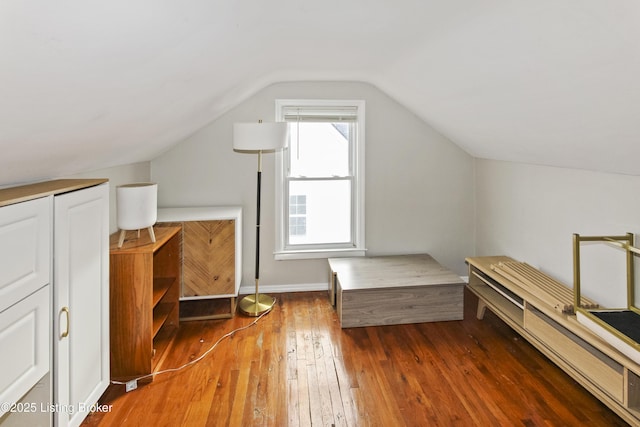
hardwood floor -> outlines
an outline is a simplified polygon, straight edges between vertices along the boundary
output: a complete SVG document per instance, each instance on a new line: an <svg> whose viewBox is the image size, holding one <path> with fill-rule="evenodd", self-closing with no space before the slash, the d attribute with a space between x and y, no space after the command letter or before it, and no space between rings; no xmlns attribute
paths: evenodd
<svg viewBox="0 0 640 427"><path fill-rule="evenodd" d="M483 321L475 320L476 299L465 289L465 319L460 321L377 327L342 329L325 292L279 294L276 308L255 325L224 340L202 360L180 371L157 376L153 382L126 394L122 385L111 385L99 403L112 406L110 412L89 414L82 426L387 426L516 426L619 426L627 424L618 417L488 311ZM182 323L177 337L161 369L175 367L198 357L223 335L254 320L238 314L233 319Z"/></svg>

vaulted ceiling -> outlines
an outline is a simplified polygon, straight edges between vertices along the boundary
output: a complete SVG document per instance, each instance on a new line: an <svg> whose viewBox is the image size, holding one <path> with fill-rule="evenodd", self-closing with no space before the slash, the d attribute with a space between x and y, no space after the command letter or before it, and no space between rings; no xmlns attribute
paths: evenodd
<svg viewBox="0 0 640 427"><path fill-rule="evenodd" d="M282 81L331 80L369 82L388 94L475 157L640 175L640 3L636 0L542 0L525 2L508 0L269 0L130 0L126 1L64 0L5 0L0 5L0 185L149 160L269 84Z"/></svg>

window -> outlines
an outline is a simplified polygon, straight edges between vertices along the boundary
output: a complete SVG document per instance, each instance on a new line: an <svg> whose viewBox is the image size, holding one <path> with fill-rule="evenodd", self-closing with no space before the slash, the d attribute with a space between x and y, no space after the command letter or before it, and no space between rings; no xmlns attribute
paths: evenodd
<svg viewBox="0 0 640 427"><path fill-rule="evenodd" d="M347 256L364 255L364 101L294 100L277 100L276 104L277 120L289 122L289 147L276 155L277 242L276 259L313 258L343 255Z"/></svg>
<svg viewBox="0 0 640 427"><path fill-rule="evenodd" d="M290 195L289 200L289 234L290 240L298 238L298 242L302 241L300 238L306 237L306 195Z"/></svg>

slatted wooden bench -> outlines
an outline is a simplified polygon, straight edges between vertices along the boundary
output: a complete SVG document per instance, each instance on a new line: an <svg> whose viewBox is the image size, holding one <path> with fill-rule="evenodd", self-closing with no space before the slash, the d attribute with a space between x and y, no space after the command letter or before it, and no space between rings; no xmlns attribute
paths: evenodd
<svg viewBox="0 0 640 427"><path fill-rule="evenodd" d="M640 425L640 365L600 338L576 319L572 289L541 271L529 265L504 256L472 257L466 259L469 266L469 290L478 297L477 317L482 320L487 308L500 318L596 397L632 425ZM580 303L581 307L597 307L593 301L581 297Z"/></svg>

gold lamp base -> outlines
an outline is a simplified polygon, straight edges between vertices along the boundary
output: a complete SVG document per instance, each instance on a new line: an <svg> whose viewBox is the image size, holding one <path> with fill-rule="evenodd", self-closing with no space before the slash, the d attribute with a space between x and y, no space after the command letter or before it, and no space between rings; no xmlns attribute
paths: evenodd
<svg viewBox="0 0 640 427"><path fill-rule="evenodd" d="M253 294L245 296L239 303L238 306L241 312L246 315L256 317L266 312L270 311L273 307L275 303L275 298L265 294Z"/></svg>

